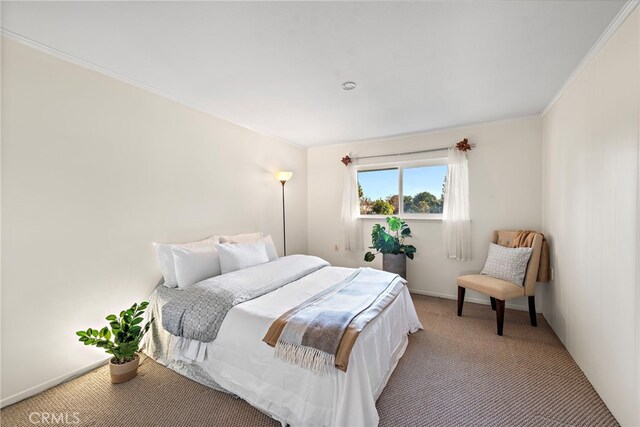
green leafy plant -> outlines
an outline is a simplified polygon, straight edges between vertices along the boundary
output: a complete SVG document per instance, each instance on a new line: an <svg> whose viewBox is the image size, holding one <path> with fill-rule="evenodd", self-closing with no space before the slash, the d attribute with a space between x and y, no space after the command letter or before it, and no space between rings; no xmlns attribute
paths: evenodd
<svg viewBox="0 0 640 427"><path fill-rule="evenodd" d="M409 259L413 259L416 249L413 245L404 245L405 238L412 237L410 228L405 221L396 216L386 217L386 221L389 227L389 231L386 230L386 227L379 224L374 224L371 235L372 239L372 245L368 248L377 250L374 254L369 250L364 257L365 261L370 262L375 259L375 255L379 253L386 254L405 254Z"/></svg>
<svg viewBox="0 0 640 427"><path fill-rule="evenodd" d="M106 353L114 355L112 362L116 364L122 364L135 359L139 346L140 341L144 335L149 329L154 319L149 320L145 325L142 325L144 312L148 305L146 301L139 304L133 304L129 309L121 311L119 316L112 314L106 316L106 320L109 321L109 325L99 329L90 328L85 331L77 331L76 333L79 337L79 341L84 343L84 345L93 345L99 348L104 348Z"/></svg>

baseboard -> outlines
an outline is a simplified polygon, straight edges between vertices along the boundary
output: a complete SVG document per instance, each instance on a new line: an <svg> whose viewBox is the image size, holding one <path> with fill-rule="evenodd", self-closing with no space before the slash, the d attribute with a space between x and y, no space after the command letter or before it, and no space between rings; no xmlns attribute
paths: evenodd
<svg viewBox="0 0 640 427"><path fill-rule="evenodd" d="M453 295L434 292L428 291L418 290L409 288L410 293L429 296L453 300L457 300L457 295ZM490 301L487 296L487 299L483 299L465 296L465 302L469 302L481 304L486 305L490 305ZM521 311L528 311L528 307L511 303L507 301L504 307Z"/></svg>
<svg viewBox="0 0 640 427"><path fill-rule="evenodd" d="M3 399L0 402L0 407L4 408L4 407L18 402L42 392L48 389L63 383L80 376L84 374L108 363L110 356L90 364L63 375L30 388Z"/></svg>
<svg viewBox="0 0 640 427"><path fill-rule="evenodd" d="M3 399L0 402L0 407L3 408L35 395L53 387L80 376L108 363L110 357L105 358L48 381ZM453 300L457 300L457 296L435 292L412 289L408 289L412 293ZM470 297L465 297L465 302L471 302L486 305L490 305L488 300ZM507 302L505 306L508 308L524 311L528 311L528 307L524 307L519 305L514 305Z"/></svg>

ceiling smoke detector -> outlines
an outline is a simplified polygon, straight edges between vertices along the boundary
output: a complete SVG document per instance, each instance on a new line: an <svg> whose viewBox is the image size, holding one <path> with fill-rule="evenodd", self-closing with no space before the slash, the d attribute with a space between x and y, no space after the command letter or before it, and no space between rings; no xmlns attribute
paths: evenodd
<svg viewBox="0 0 640 427"><path fill-rule="evenodd" d="M349 91L355 89L356 85L356 83L351 81L347 81L342 84L342 89L346 91Z"/></svg>

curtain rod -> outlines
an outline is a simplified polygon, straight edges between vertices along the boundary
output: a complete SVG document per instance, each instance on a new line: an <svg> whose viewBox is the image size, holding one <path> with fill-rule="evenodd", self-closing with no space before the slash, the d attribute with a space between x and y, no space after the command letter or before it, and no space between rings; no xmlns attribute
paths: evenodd
<svg viewBox="0 0 640 427"><path fill-rule="evenodd" d="M426 153L447 150L451 147L443 147L431 149L408 152L395 153L376 155L356 157L351 157L347 155L340 160L347 167L352 161L362 159L378 158L383 157L391 157ZM469 139L465 138L454 146L459 150L464 152L469 151L476 145L474 144L469 144L468 140Z"/></svg>

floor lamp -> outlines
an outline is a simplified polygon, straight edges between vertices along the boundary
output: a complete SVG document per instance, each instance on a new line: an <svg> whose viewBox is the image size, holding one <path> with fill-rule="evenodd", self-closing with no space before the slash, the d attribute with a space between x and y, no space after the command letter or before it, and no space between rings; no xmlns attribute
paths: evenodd
<svg viewBox="0 0 640 427"><path fill-rule="evenodd" d="M288 255L287 254L286 247L286 228L285 205L285 185L288 180L292 177L293 173L288 171L282 171L276 173L276 177L282 185L282 209L283 231L284 252L284 256Z"/></svg>

